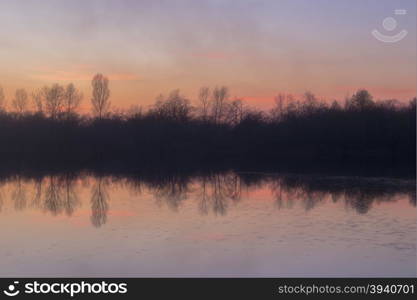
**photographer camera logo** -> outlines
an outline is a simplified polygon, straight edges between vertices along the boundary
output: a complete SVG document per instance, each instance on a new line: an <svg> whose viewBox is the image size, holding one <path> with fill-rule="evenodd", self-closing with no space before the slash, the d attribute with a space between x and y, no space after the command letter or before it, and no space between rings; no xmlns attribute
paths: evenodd
<svg viewBox="0 0 417 300"><path fill-rule="evenodd" d="M387 35L380 32L376 29L372 31L372 35L378 40L385 43L395 43L400 41L406 37L408 33L407 30L402 30L396 34L394 35ZM392 17L388 17L384 19L382 24L384 29L388 32L394 31L397 27L397 20ZM395 15L406 15L407 13L408 12L404 9L396 9L394 12Z"/></svg>
<svg viewBox="0 0 417 300"><path fill-rule="evenodd" d="M16 285L20 284L19 283L19 281L14 281L14 283L9 285L7 289L3 291L5 295L12 297L13 297L19 294L20 292L20 291L16 289Z"/></svg>

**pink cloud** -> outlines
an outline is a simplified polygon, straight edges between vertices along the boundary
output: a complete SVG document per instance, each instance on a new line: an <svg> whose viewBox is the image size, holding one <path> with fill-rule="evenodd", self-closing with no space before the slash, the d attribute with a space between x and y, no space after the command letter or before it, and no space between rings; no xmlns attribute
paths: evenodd
<svg viewBox="0 0 417 300"><path fill-rule="evenodd" d="M53 68L42 66L36 68L33 73L34 73L33 78L48 81L90 81L96 72L92 66L86 65L75 65L67 68L65 70L61 69ZM127 81L140 80L140 78L137 74L126 72L112 72L104 74L111 80L116 81Z"/></svg>

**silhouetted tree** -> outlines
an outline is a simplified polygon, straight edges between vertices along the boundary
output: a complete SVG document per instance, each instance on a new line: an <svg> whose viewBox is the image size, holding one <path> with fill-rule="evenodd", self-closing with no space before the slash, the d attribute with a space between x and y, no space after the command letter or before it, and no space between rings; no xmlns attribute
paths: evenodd
<svg viewBox="0 0 417 300"><path fill-rule="evenodd" d="M96 116L102 120L95 123L91 117L72 118L70 122L60 119L66 114L65 101L54 101L65 97L64 88L56 85L42 89L42 93L35 92L34 102L38 104L37 112L45 111L48 115L27 113L16 118L14 113L0 112L0 133L1 149L0 162L36 163L40 165L60 163L86 165L112 164L147 167L158 166L194 167L204 165L215 165L224 167L265 166L272 168L292 161L299 165L309 164L313 162L339 162L345 164L360 161L364 161L381 164L392 163L399 166L413 166L415 159L416 119L416 100L414 99L407 105L394 100L374 101L367 91L359 91L347 100L345 108L336 103L328 105L310 93L298 98L289 95L278 99L276 108L267 115L261 111L244 106L240 99L229 100L227 88L216 88L212 95L206 88L199 97L201 104L196 110L189 100L177 90L172 92L167 97L161 96L149 111L136 110L129 112L121 110L106 115L98 110ZM105 80L99 76L96 86L100 87ZM70 111L77 107L71 104Z"/></svg>
<svg viewBox="0 0 417 300"><path fill-rule="evenodd" d="M228 99L229 95L228 88L224 86L222 87L217 87L213 90L212 97L212 117L214 121L215 124L219 123L223 120L226 110L226 102Z"/></svg>
<svg viewBox="0 0 417 300"><path fill-rule="evenodd" d="M27 92L23 89L17 89L15 94L15 98L13 99L12 104L14 109L17 113L22 114L27 111L28 97Z"/></svg>
<svg viewBox="0 0 417 300"><path fill-rule="evenodd" d="M342 107L339 103L338 101L334 100L331 105L330 108L331 111L336 112L341 110L342 108Z"/></svg>
<svg viewBox="0 0 417 300"><path fill-rule="evenodd" d="M93 94L91 101L94 115L100 119L106 114L110 107L110 100L109 102L110 91L108 86L109 82L108 78L100 74L96 74L92 80Z"/></svg>
<svg viewBox="0 0 417 300"><path fill-rule="evenodd" d="M273 107L270 113L273 120L277 121L281 121L282 117L284 114L284 107L285 103L286 95L282 93L279 93L274 99L275 105L274 109Z"/></svg>
<svg viewBox="0 0 417 300"><path fill-rule="evenodd" d="M301 112L302 114L306 114L308 115L313 113L317 110L319 106L319 102L315 95L312 92L308 91L304 93L304 97L303 101L301 105Z"/></svg>
<svg viewBox="0 0 417 300"><path fill-rule="evenodd" d="M59 117L63 110L64 104L65 91L63 87L58 84L54 84L50 87L44 87L42 91L43 93L44 108L47 114L53 119L55 119Z"/></svg>
<svg viewBox="0 0 417 300"><path fill-rule="evenodd" d="M190 101L181 95L179 90L173 90L166 99L161 95L157 100L155 104L151 110L151 114L155 114L158 118L182 122L187 121L190 117L190 115L192 108L190 104Z"/></svg>
<svg viewBox="0 0 417 300"><path fill-rule="evenodd" d="M75 87L73 83L69 83L66 87L64 95L64 108L65 114L69 117L74 114L75 114L82 100L83 96L83 94L76 88Z"/></svg>
<svg viewBox="0 0 417 300"><path fill-rule="evenodd" d="M370 93L366 90L362 89L363 90L359 90L348 100L347 104L347 108L350 109L362 111L371 108L374 104L373 99Z"/></svg>
<svg viewBox="0 0 417 300"><path fill-rule="evenodd" d="M201 118L205 121L207 121L209 113L210 105L210 89L207 87L201 87L199 91L199 96L198 96L200 104L200 114Z"/></svg>
<svg viewBox="0 0 417 300"><path fill-rule="evenodd" d="M32 94L33 105L36 113L38 113L42 114L44 110L43 99L43 90L41 89L37 90L35 90Z"/></svg>
<svg viewBox="0 0 417 300"><path fill-rule="evenodd" d="M409 105L410 109L414 111L414 112L416 111L416 107L417 99L415 96L411 101L410 99Z"/></svg>
<svg viewBox="0 0 417 300"><path fill-rule="evenodd" d="M244 108L243 103L241 99L235 99L227 105L227 110L225 116L225 122L231 125L236 125L240 123L243 118L244 114Z"/></svg>
<svg viewBox="0 0 417 300"><path fill-rule="evenodd" d="M6 109L6 101L3 89L0 85L0 112L4 112Z"/></svg>

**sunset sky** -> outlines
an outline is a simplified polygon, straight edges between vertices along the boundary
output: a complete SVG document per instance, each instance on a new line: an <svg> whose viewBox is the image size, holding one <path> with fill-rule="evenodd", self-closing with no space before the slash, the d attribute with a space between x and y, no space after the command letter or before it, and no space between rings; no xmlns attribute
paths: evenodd
<svg viewBox="0 0 417 300"><path fill-rule="evenodd" d="M83 109L87 109L91 93L90 80L98 71L109 76L112 105L124 108L134 105L149 106L159 94L178 88L189 98L194 99L200 86L226 85L230 88L232 96L242 97L255 106L266 108L272 105L274 95L280 92L299 94L309 90L326 99L341 99L358 88L367 88L378 98L395 98L406 100L416 95L416 0L258 0L144 1L124 0L68 1L46 0L0 0L0 84L5 91L9 103L16 88L26 88L29 92L43 85L58 82L64 85L73 81L85 94ZM405 28L409 35L399 43L389 44L378 41L370 33L377 28L381 33L393 35ZM389 33L381 26L385 17L394 17L398 22L398 28ZM407 15L394 15L394 9L407 9Z"/></svg>

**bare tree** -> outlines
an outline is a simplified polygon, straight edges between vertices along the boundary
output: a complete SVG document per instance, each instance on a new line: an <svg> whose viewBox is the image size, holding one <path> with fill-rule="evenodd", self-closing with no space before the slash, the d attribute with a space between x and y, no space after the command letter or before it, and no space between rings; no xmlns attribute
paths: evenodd
<svg viewBox="0 0 417 300"><path fill-rule="evenodd" d="M417 101L417 98L415 97L409 101L409 106L415 113Z"/></svg>
<svg viewBox="0 0 417 300"><path fill-rule="evenodd" d="M330 108L330 110L335 111L340 111L342 108L338 101L336 100L334 100L331 105Z"/></svg>
<svg viewBox="0 0 417 300"><path fill-rule="evenodd" d="M376 104L375 103L372 96L367 90L361 89L360 89L349 99L347 99L345 105L347 109L354 110L365 110L370 108L374 106Z"/></svg>
<svg viewBox="0 0 417 300"><path fill-rule="evenodd" d="M179 90L173 90L166 99L163 95L159 96L155 104L151 110L151 112L158 117L161 118L179 121L186 121L190 118L190 114L193 108L190 104L190 101L181 95Z"/></svg>
<svg viewBox="0 0 417 300"><path fill-rule="evenodd" d="M282 93L280 93L275 97L274 102L275 100L275 106L271 111L272 118L277 121L279 121L282 119L284 112L284 106L286 99L286 95Z"/></svg>
<svg viewBox="0 0 417 300"><path fill-rule="evenodd" d="M17 89L15 95L15 97L12 102L13 107L17 113L23 114L27 109L28 96L26 91L23 89Z"/></svg>
<svg viewBox="0 0 417 300"><path fill-rule="evenodd" d="M0 112L6 110L6 101L3 89L0 85Z"/></svg>
<svg viewBox="0 0 417 300"><path fill-rule="evenodd" d="M319 106L319 102L315 95L311 92L310 91L306 91L304 94L303 101L301 104L301 110L303 114L309 114L313 113L317 110Z"/></svg>
<svg viewBox="0 0 417 300"><path fill-rule="evenodd" d="M93 91L93 95L91 100L93 113L100 119L102 118L105 113L109 110L110 106L109 95L110 97L110 91L108 85L109 81L107 77L106 77L101 74L96 74L93 79L92 82Z"/></svg>
<svg viewBox="0 0 417 300"><path fill-rule="evenodd" d="M200 110L201 116L203 120L207 120L209 112L210 100L210 89L207 87L201 87L199 93L199 101L201 106Z"/></svg>
<svg viewBox="0 0 417 300"><path fill-rule="evenodd" d="M244 111L244 107L243 102L241 99L236 99L227 104L227 108L225 116L225 120L227 124L228 123L232 125L236 125L240 123L243 118Z"/></svg>
<svg viewBox="0 0 417 300"><path fill-rule="evenodd" d="M69 83L71 84L68 84L65 90L64 97L64 109L67 116L68 117L75 113L79 106L82 100L83 96L83 94L76 88L75 87L73 83Z"/></svg>
<svg viewBox="0 0 417 300"><path fill-rule="evenodd" d="M34 91L31 96L32 96L33 103L35 110L35 112L43 114L43 92L40 88L39 90Z"/></svg>
<svg viewBox="0 0 417 300"><path fill-rule="evenodd" d="M227 87L223 86L224 87L217 87L213 90L212 97L212 116L214 120L215 124L221 122L224 117L226 109L226 100L227 102L229 96Z"/></svg>
<svg viewBox="0 0 417 300"><path fill-rule="evenodd" d="M318 101L315 95L310 91L306 91L304 94L304 101L307 103L316 103Z"/></svg>
<svg viewBox="0 0 417 300"><path fill-rule="evenodd" d="M137 118L142 116L143 114L142 107L138 105L131 105L127 111L127 116L131 117L132 118Z"/></svg>
<svg viewBox="0 0 417 300"><path fill-rule="evenodd" d="M65 91L63 87L58 84L55 84L51 86L53 87L44 87L42 91L43 95L43 99L45 107L45 110L50 117L54 119L58 117L62 112L64 104L64 99Z"/></svg>

